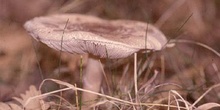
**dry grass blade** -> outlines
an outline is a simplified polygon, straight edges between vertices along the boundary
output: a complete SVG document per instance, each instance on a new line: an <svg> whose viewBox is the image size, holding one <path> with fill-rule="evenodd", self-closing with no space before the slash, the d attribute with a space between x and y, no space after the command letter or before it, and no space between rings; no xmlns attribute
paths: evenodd
<svg viewBox="0 0 220 110"><path fill-rule="evenodd" d="M135 94L136 98L135 101L137 104L138 100L138 91L137 78L137 53L134 53L134 82Z"/></svg>
<svg viewBox="0 0 220 110"><path fill-rule="evenodd" d="M185 104L185 108L186 110L191 110L189 109L189 106L186 100L177 91L173 90L170 91L170 93L172 93L176 95L181 99L183 103ZM178 109L180 109L180 107L178 106ZM176 98L175 99L176 99ZM178 102L177 102L178 103ZM178 104L177 104L178 105Z"/></svg>
<svg viewBox="0 0 220 110"><path fill-rule="evenodd" d="M198 108L194 109L195 110L208 110L216 107L220 107L220 104L216 103L206 103L204 104L199 106Z"/></svg>
<svg viewBox="0 0 220 110"><path fill-rule="evenodd" d="M62 7L57 11L60 13L65 13L71 10L78 8L80 8L80 6L84 4L87 0L75 0L73 1L72 1L66 5Z"/></svg>
<svg viewBox="0 0 220 110"><path fill-rule="evenodd" d="M113 97L99 93L88 90L83 89L75 87L74 85L69 84L69 83L54 79L45 79L42 83L40 87L42 87L43 83L45 83L47 81L51 81L61 85L67 86L69 88L66 88L50 92L46 93L33 97L32 97L27 100L25 105L28 104L28 103L36 98L43 97L50 95L54 93L57 93L62 91L71 90L75 90L85 92L92 94L93 94L106 98L110 100L112 100L118 103L123 103L123 105L132 106L155 106L164 107L168 107L168 106L172 108L177 108L177 106L171 105L162 104L146 103L135 103L128 101ZM185 107L181 107L181 106L178 108L185 109L186 109Z"/></svg>
<svg viewBox="0 0 220 110"><path fill-rule="evenodd" d="M198 42L189 40L179 39L177 40L170 40L169 44L170 43L185 43L194 44L205 48L209 50L215 54L219 57L220 57L220 53L215 50L209 46L205 44Z"/></svg>
<svg viewBox="0 0 220 110"><path fill-rule="evenodd" d="M191 105L191 108L195 106L201 99L213 89L219 87L220 85L220 84L215 84L217 85L214 85L211 87L202 95Z"/></svg>
<svg viewBox="0 0 220 110"><path fill-rule="evenodd" d="M172 13L173 15L176 10L177 9L182 6L185 2L185 0L178 0L180 1L175 1L175 4L174 2L170 8L165 11L167 12L164 12L164 13L159 19L156 23L155 25L158 27L161 27L172 15Z"/></svg>

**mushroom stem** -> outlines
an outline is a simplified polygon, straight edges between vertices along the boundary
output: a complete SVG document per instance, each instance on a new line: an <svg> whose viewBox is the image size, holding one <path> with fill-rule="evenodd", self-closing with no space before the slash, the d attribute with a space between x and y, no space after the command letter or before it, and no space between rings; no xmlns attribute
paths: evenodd
<svg viewBox="0 0 220 110"><path fill-rule="evenodd" d="M87 62L87 65L85 70L85 74L83 76L83 89L90 90L95 92L99 92L100 90L100 88L102 80L102 68L98 59L94 57L90 57L90 55ZM84 93L86 92L82 93L82 99L83 103L85 103L89 105L92 104L97 97L98 96L90 93Z"/></svg>

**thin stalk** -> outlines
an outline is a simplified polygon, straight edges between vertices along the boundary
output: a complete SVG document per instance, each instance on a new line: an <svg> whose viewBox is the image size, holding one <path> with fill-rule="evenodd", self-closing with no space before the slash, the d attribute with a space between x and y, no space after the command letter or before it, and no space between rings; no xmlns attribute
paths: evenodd
<svg viewBox="0 0 220 110"><path fill-rule="evenodd" d="M82 88L83 82L83 58L81 54L80 59L80 83L79 87ZM79 92L79 110L83 109L82 108L82 92Z"/></svg>
<svg viewBox="0 0 220 110"><path fill-rule="evenodd" d="M169 44L170 43L185 43L194 44L202 47L209 50L219 57L220 57L220 53L209 46L205 44L199 42L193 41L182 39L179 39L175 40L170 40Z"/></svg>
<svg viewBox="0 0 220 110"><path fill-rule="evenodd" d="M61 61L62 63L61 58L63 45L63 39L65 31L66 28L69 21L69 19L67 19L64 29L62 34L60 48L61 48L60 51L59 57L60 57L58 65L59 65L59 70L58 75L60 75L61 69ZM62 96L62 92L60 92L60 96ZM60 101L60 105L62 104L61 99ZM58 110L60 110L60 106L59 107ZM60 88L62 87L60 86L59 86Z"/></svg>
<svg viewBox="0 0 220 110"><path fill-rule="evenodd" d="M137 53L134 53L134 83L135 91L136 103L138 102L138 96L137 98L138 93L137 80Z"/></svg>
<svg viewBox="0 0 220 110"><path fill-rule="evenodd" d="M75 90L76 102L76 106L79 110L80 109L79 106L80 105L79 102L79 97L78 99L79 95L78 97L78 92L79 91ZM77 84L74 84L75 87L77 87Z"/></svg>

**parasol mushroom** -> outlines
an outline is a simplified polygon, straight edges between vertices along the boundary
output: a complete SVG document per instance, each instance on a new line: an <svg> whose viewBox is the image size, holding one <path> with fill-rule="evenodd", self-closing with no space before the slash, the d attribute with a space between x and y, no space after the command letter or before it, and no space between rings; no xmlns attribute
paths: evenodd
<svg viewBox="0 0 220 110"><path fill-rule="evenodd" d="M145 23L137 21L125 20L104 20L96 17L84 15L76 14L58 14L44 17L37 17L25 23L24 27L35 39L44 43L53 49L60 50L71 53L85 54L89 54L89 57L86 69L86 73L83 77L83 88L97 92L99 92L102 79L102 73L99 60L104 58L113 59L125 58L131 55L136 52L140 51L151 50L161 50L163 46L167 43L167 39L157 28L152 25ZM94 95L89 95L83 94L83 101L93 100L98 96ZM145 35L147 29L147 39ZM69 21L66 25L66 22L69 18Z"/></svg>

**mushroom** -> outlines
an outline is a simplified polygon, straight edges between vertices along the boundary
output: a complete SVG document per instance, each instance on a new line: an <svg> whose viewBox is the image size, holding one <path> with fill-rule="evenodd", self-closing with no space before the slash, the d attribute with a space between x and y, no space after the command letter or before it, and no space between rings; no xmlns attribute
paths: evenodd
<svg viewBox="0 0 220 110"><path fill-rule="evenodd" d="M25 23L24 27L35 39L44 43L53 49L60 50L71 53L85 54L89 54L89 57L86 69L86 72L83 77L83 88L89 90L96 92L99 92L102 79L102 73L100 64L99 59L116 59L125 58L139 51L154 50L161 50L163 46L167 43L167 39L157 28L152 25L143 22L127 20L105 20L92 16L83 15L77 14L58 14L44 17L37 17ZM83 93L83 101L93 100L98 97L95 95L88 94ZM69 19L68 23L65 22ZM145 35L147 32L147 37Z"/></svg>

